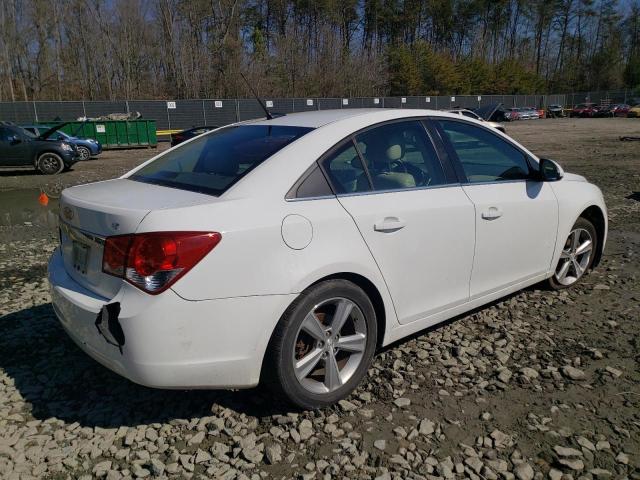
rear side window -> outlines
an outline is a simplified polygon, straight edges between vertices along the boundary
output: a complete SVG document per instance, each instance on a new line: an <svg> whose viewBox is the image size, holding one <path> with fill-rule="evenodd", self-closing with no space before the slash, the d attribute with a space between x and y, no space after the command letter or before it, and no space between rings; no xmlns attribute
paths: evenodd
<svg viewBox="0 0 640 480"><path fill-rule="evenodd" d="M139 181L215 195L220 195L254 168L274 154L313 129L303 127L264 125L241 125L224 128L183 145L155 160L133 174L130 179Z"/></svg>
<svg viewBox="0 0 640 480"><path fill-rule="evenodd" d="M336 193L343 194L362 192L371 190L369 179L364 169L359 154L351 140L340 147L323 161L324 168L327 173Z"/></svg>
<svg viewBox="0 0 640 480"><path fill-rule="evenodd" d="M519 180L528 179L531 175L525 154L498 136L481 127L462 122L440 120L439 122L458 157L468 181L472 183Z"/></svg>

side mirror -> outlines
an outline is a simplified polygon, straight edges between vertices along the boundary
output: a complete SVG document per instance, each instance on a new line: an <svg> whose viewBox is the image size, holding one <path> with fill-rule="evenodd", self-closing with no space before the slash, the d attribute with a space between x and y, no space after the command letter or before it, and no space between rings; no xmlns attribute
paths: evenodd
<svg viewBox="0 0 640 480"><path fill-rule="evenodd" d="M540 179L543 181L549 181L547 182L557 181L563 178L564 172L558 163L552 160L545 158L541 158L539 164L539 169Z"/></svg>
<svg viewBox="0 0 640 480"><path fill-rule="evenodd" d="M19 144L23 141L22 140L18 135L12 135L14 136L10 137L10 144L13 145Z"/></svg>

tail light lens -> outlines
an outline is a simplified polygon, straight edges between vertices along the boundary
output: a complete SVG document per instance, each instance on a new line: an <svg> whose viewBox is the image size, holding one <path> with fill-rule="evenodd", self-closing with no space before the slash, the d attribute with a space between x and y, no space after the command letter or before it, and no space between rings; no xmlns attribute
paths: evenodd
<svg viewBox="0 0 640 480"><path fill-rule="evenodd" d="M217 232L153 232L147 233L108 237L105 241L102 266L103 272L126 280L146 292L152 294L157 294L167 289L194 266L220 242L221 234Z"/></svg>

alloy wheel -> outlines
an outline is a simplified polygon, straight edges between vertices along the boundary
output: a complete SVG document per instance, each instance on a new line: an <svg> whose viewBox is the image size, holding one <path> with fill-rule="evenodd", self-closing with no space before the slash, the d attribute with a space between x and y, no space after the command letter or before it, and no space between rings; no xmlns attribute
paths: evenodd
<svg viewBox="0 0 640 480"><path fill-rule="evenodd" d="M585 272L589 265L593 249L593 240L591 235L586 229L580 228L575 228L570 233L567 239L554 275L557 282L565 286L571 285L580 279Z"/></svg>
<svg viewBox="0 0 640 480"><path fill-rule="evenodd" d="M84 161L89 159L91 155L89 149L85 147L77 147L78 152L80 160Z"/></svg>
<svg viewBox="0 0 640 480"><path fill-rule="evenodd" d="M304 318L297 333L292 356L293 367L296 378L302 387L311 393L322 394L334 392L347 382L357 370L363 359L367 341L367 325L362 311L353 301L340 297L326 300L316 305Z"/></svg>
<svg viewBox="0 0 640 480"><path fill-rule="evenodd" d="M58 156L50 153L44 153L40 158L38 164L40 170L45 174L55 174L60 172L64 166L62 162Z"/></svg>

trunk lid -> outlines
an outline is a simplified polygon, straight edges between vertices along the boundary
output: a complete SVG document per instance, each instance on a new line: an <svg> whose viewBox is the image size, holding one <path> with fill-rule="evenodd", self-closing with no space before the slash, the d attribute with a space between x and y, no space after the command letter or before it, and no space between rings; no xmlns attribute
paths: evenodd
<svg viewBox="0 0 640 480"><path fill-rule="evenodd" d="M60 202L60 239L65 268L70 276L81 285L98 294L111 299L121 287L122 279L102 273L102 259L105 237L134 233L141 222L150 211L181 208L215 202L216 198L209 195L139 182L126 179L115 179L102 182L73 187L63 190Z"/></svg>

